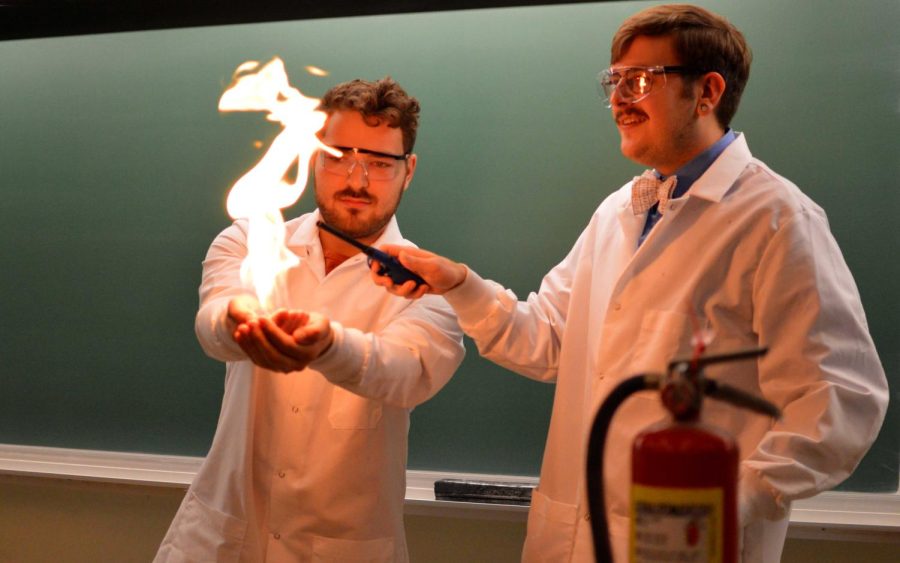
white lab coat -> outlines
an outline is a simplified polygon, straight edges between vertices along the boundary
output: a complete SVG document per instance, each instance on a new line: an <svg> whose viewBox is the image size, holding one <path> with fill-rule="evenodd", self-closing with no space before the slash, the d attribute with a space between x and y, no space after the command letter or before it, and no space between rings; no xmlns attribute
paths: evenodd
<svg viewBox="0 0 900 563"><path fill-rule="evenodd" d="M850 474L877 434L887 405L886 379L870 337L855 284L829 229L824 212L799 189L752 157L742 134L725 150L684 196L673 201L640 248L636 245L647 215L632 213L629 183L603 201L568 256L544 278L539 292L520 303L512 293L471 273L464 284L445 295L484 356L530 378L556 383L555 397L540 479L530 510L523 562L593 561L593 545L586 502L585 457L587 437L596 411L612 389L627 376L647 372L663 373L670 358L691 353L692 315L715 334L709 352L763 345L771 350L762 359L709 367L707 375L774 402L785 413L781 422L712 400L706 401L702 418L736 436L741 452L740 506L744 525L744 563L779 561L792 499L807 497L833 486ZM655 394L647 392L632 396L616 414L606 446L605 488L615 561L627 561L631 441L641 429L667 418Z"/></svg>
<svg viewBox="0 0 900 563"><path fill-rule="evenodd" d="M224 399L213 444L157 553L156 562L255 562L346 561L403 562L408 560L403 524L408 425L410 408L432 397L449 379L463 358L461 332L445 300L433 296L414 302L393 296L371 282L364 254L351 257L326 276L315 212L287 222L287 245L301 260L288 274L289 307L317 311L331 318L336 340L327 353L303 372L274 373L252 365L231 338L224 318L229 300L246 292L239 279L240 264L246 252L246 222L238 221L215 238L205 261L195 330L203 349L212 357L227 362ZM378 243L405 244L393 218Z"/></svg>

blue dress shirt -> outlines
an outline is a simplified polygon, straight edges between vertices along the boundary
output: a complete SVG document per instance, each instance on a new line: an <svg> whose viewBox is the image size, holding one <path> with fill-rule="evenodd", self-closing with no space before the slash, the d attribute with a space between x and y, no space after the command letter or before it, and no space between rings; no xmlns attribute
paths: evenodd
<svg viewBox="0 0 900 563"><path fill-rule="evenodd" d="M675 173L677 180L676 186L670 199L676 199L687 193L691 186L711 165L732 141L737 137L737 133L729 128L720 139L705 151L680 168ZM638 246L644 242L649 233L663 215L658 212L658 202L649 209L644 228L638 242ZM654 171L660 179L666 179L658 173Z"/></svg>

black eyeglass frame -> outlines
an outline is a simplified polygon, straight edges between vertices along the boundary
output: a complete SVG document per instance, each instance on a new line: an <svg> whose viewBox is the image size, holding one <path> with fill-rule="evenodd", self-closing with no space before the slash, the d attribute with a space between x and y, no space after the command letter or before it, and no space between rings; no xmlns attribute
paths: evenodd
<svg viewBox="0 0 900 563"><path fill-rule="evenodd" d="M340 146L335 145L332 147L344 153L351 152L355 154L366 154L379 157L388 158L396 160L406 160L410 157L410 153L405 153L401 155L397 155L363 148Z"/></svg>

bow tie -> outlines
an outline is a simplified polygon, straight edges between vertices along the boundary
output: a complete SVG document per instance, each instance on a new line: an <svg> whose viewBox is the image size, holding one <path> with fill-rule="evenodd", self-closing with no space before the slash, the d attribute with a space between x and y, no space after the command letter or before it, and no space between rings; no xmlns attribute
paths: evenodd
<svg viewBox="0 0 900 563"><path fill-rule="evenodd" d="M652 170L647 170L640 176L634 178L632 186L632 205L634 214L637 215L647 212L655 203L659 202L658 210L660 214L663 214L677 182L677 178L673 175L664 180L660 180Z"/></svg>

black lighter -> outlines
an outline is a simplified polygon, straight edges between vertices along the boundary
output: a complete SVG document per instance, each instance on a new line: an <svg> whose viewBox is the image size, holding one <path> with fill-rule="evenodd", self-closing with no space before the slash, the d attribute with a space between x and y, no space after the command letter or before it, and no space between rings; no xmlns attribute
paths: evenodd
<svg viewBox="0 0 900 563"><path fill-rule="evenodd" d="M417 287L426 283L422 278L402 265L396 258L384 252L360 242L337 230L323 222L316 222L319 227L356 247L368 256L369 265L374 260L378 262L380 266L378 272L379 275L387 275L392 280L394 284L400 285L410 280L414 281Z"/></svg>

